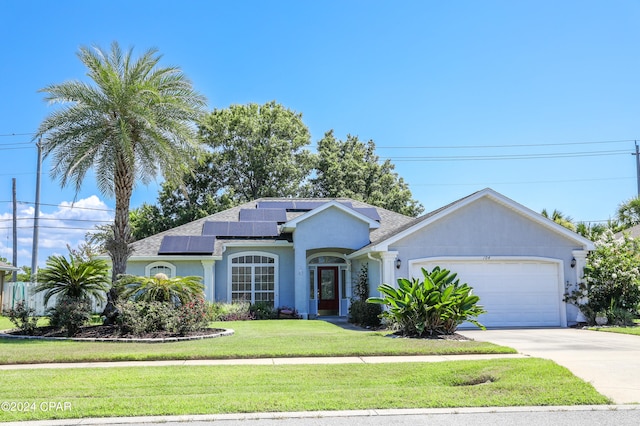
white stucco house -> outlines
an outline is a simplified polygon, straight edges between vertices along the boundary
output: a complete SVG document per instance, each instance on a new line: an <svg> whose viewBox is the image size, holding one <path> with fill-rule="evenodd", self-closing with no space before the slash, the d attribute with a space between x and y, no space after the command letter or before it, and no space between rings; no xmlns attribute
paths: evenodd
<svg viewBox="0 0 640 426"><path fill-rule="evenodd" d="M565 327L575 322L578 310L562 301L565 291L580 281L587 254L594 247L592 242L491 189L484 189L418 218L413 218L350 199L259 199L132 243L133 253L127 264L128 274L152 276L159 272L172 276L198 275L202 277L207 300L231 302L235 300L266 301L275 305L293 307L305 318L327 315L347 315L353 286L363 265L367 265L371 295L376 295L379 283L395 284L399 277L421 276L421 268L430 269L437 265L457 272L460 279L473 287L487 313L478 319L488 327Z"/></svg>

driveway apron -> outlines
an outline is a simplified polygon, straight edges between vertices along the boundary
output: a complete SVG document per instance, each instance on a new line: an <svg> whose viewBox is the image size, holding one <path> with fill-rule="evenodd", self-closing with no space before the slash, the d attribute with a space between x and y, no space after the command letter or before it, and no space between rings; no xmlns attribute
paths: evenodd
<svg viewBox="0 0 640 426"><path fill-rule="evenodd" d="M618 404L640 403L640 336L618 334L577 329L491 329L486 331L478 330L459 330L459 333L478 341L485 341L512 347L522 354L551 360L567 368L576 376L592 384L597 391L610 398Z"/></svg>

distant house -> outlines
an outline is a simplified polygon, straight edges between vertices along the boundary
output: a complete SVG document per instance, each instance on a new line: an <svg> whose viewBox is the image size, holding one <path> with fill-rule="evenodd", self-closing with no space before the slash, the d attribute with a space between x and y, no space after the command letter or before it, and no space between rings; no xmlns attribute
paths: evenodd
<svg viewBox="0 0 640 426"><path fill-rule="evenodd" d="M409 217L351 199L258 199L132 243L133 254L128 261L126 273L149 276L162 272L170 276L198 275L203 278L206 299L227 302L242 300L296 308L306 318L327 315L347 315L354 284L362 266L368 267L371 295L376 295L379 283L395 284L398 277L421 276L421 268L430 269L437 265L457 272L462 281L472 286L488 313L481 316L480 321L488 326L566 326L575 322L577 310L562 301L566 288L578 282L588 251L593 249L592 242L490 189L484 189L418 218Z"/></svg>

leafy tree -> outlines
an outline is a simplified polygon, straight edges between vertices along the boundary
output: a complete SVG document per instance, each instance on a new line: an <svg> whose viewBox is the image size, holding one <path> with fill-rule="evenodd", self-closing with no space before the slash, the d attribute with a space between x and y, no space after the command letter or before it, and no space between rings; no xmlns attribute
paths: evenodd
<svg viewBox="0 0 640 426"><path fill-rule="evenodd" d="M427 336L445 334L453 334L459 325L467 321L483 329L486 328L477 321L476 317L486 312L478 303L480 298L472 293L472 289L467 283L461 284L456 274L448 270L436 267L430 272L422 268L424 282L415 277L410 280L403 278L398 279L398 288L393 287L387 284L383 284L377 288L385 297L373 297L366 300L370 303L386 305L388 309L382 313L383 318L387 319L397 326L403 335L410 336Z"/></svg>
<svg viewBox="0 0 640 426"><path fill-rule="evenodd" d="M152 277L126 275L121 278L118 283L122 290L121 294L123 298L132 300L135 302L156 302L171 303L176 306L179 306L187 304L199 297L203 297L204 286L201 282L201 277L195 276L176 277L170 278L164 274L160 273Z"/></svg>
<svg viewBox="0 0 640 426"><path fill-rule="evenodd" d="M623 230L634 226L640 224L640 198L633 198L622 203L618 207L617 214L617 218L619 226L619 230Z"/></svg>
<svg viewBox="0 0 640 426"><path fill-rule="evenodd" d="M46 263L46 267L40 270L38 274L38 284L35 289L35 293L44 292L44 301L46 305L52 296L57 295L62 298L79 299L86 299L92 296L98 300L104 300L104 295L109 286L108 272L109 268L106 261L98 259L83 261L73 255L68 259L63 256L50 256Z"/></svg>
<svg viewBox="0 0 640 426"><path fill-rule="evenodd" d="M238 203L262 197L280 197L297 196L312 167L312 155L306 147L310 144L310 135L308 129L302 120L302 115L286 108L273 101L262 105L253 104L241 105L233 105L225 109L216 109L205 118L200 127L201 138L214 150L208 162L215 166L216 187L209 193L216 194L221 188Z"/></svg>
<svg viewBox="0 0 640 426"><path fill-rule="evenodd" d="M193 90L191 83L177 67L158 67L161 57L155 49L150 49L137 58L133 58L133 49L124 52L115 41L108 52L99 48L81 47L77 56L87 68L92 85L77 80L47 86L40 91L48 94L45 99L51 103L63 103L62 107L49 115L40 125L36 137L43 137L43 152L45 157L53 155L51 175L60 180L62 186L72 183L78 192L89 169L95 169L98 186L103 194L115 196L115 215L112 238L106 245L113 263L112 281L125 272L127 259L130 253L129 205L133 189L137 181L147 184L161 172L168 179L179 181L187 170L199 147L192 123L202 116L206 100Z"/></svg>
<svg viewBox="0 0 640 426"><path fill-rule="evenodd" d="M237 203L234 199L233 194L220 190L220 181L217 177L217 166L213 161L213 154L206 153L202 164L196 167L193 173L185 175L182 186L171 182L164 182L155 205L145 203L140 207L129 212L133 239L138 240L189 222L235 206Z"/></svg>
<svg viewBox="0 0 640 426"><path fill-rule="evenodd" d="M626 234L621 238L617 238L611 229L607 229L595 243L596 249L589 253L584 271L585 283L580 283L577 289L570 294L566 295L566 300L579 306L582 311L592 324L597 312L606 312L612 323L617 323L618 319L637 314L640 301L640 245Z"/></svg>
<svg viewBox="0 0 640 426"><path fill-rule="evenodd" d="M233 105L225 109L216 109L205 118L200 125L200 134L203 140L212 149L201 157L201 162L182 177L179 182L168 180L163 183L155 205L145 204L130 213L133 238L140 239L260 197L282 197L299 196L312 167L314 157L306 148L310 142L310 135L299 114L273 101L265 104Z"/></svg>
<svg viewBox="0 0 640 426"><path fill-rule="evenodd" d="M348 135L346 140L342 141L335 138L333 131L328 131L318 143L318 154L315 170L316 177L312 178L309 188L311 195L318 197L348 197L410 216L417 216L425 210L420 203L413 199L407 183L394 172L395 167L388 159L381 163L379 158L375 153L375 143L370 140L366 144L354 136Z"/></svg>
<svg viewBox="0 0 640 426"><path fill-rule="evenodd" d="M561 211L554 209L550 216L546 209L542 209L541 215L570 230L576 232L576 226L573 222L573 219L569 216L565 216Z"/></svg>

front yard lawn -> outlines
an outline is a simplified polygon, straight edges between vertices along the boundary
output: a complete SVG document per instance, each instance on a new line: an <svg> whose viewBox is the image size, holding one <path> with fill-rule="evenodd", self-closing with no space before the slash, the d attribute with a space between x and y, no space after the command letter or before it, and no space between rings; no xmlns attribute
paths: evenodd
<svg viewBox="0 0 640 426"><path fill-rule="evenodd" d="M631 327L591 327L590 330L607 332L625 334L636 335L640 335L640 326L635 326Z"/></svg>
<svg viewBox="0 0 640 426"><path fill-rule="evenodd" d="M1 339L0 364L140 360L197 359L209 359L336 356L477 354L516 353L513 349L484 342L468 341L389 338L385 332L350 331L323 321L283 320L265 321L212 322L211 327L235 329L235 335L226 337L170 343L123 343Z"/></svg>
<svg viewBox="0 0 640 426"><path fill-rule="evenodd" d="M0 377L0 401L22 403L23 412L0 410L0 421L89 417L301 411L447 407L559 405L605 404L611 401L597 393L591 385L575 377L566 369L548 360L525 358L431 363L325 365L229 366L203 366L85 369L43 369L3 371ZM47 409L54 403L58 409Z"/></svg>

